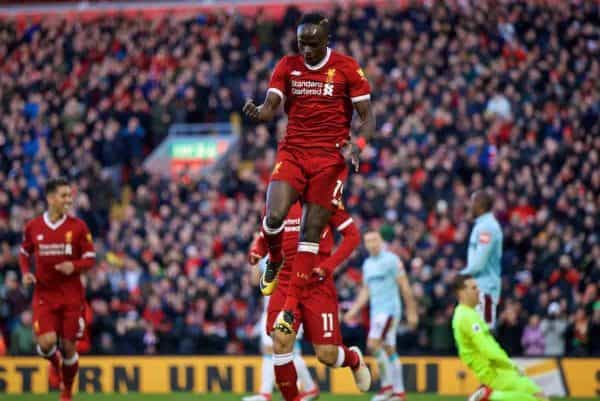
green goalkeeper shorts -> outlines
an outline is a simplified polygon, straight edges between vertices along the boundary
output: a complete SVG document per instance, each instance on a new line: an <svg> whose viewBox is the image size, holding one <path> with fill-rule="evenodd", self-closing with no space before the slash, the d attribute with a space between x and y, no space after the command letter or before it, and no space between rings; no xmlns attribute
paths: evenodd
<svg viewBox="0 0 600 401"><path fill-rule="evenodd" d="M541 392L540 387L535 384L531 379L526 376L522 376L517 372L513 370L497 370L493 378L488 383L484 383L493 390L503 391L520 392L530 394L536 394Z"/></svg>

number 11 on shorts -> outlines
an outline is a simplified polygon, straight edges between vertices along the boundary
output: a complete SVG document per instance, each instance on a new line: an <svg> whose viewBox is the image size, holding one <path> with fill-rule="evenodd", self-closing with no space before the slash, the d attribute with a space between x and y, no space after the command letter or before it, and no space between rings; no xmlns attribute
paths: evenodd
<svg viewBox="0 0 600 401"><path fill-rule="evenodd" d="M329 331L329 335L333 330L333 314L331 313L322 313L323 325L323 331L327 334Z"/></svg>

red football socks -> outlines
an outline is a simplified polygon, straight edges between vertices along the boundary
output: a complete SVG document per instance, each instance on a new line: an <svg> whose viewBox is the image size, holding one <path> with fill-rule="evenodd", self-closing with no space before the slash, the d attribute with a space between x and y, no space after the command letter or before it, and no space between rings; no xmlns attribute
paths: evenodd
<svg viewBox="0 0 600 401"><path fill-rule="evenodd" d="M67 394L71 394L73 382L78 370L78 354L75 352L74 356L69 359L63 359L62 369L64 388L64 392Z"/></svg>
<svg viewBox="0 0 600 401"><path fill-rule="evenodd" d="M298 252L296 255L292 268L292 274L290 282L288 295L283 308L284 310L295 311L297 307L298 301L301 297L304 288L308 285L313 268L316 267L319 245L318 243L300 242L298 248Z"/></svg>
<svg viewBox="0 0 600 401"><path fill-rule="evenodd" d="M279 227L274 229L267 226L266 217L263 220L262 231L269 253L269 260L276 263L281 261L283 259L282 248L282 241L284 230L285 225L283 224Z"/></svg>
<svg viewBox="0 0 600 401"><path fill-rule="evenodd" d="M56 346L55 344L48 353L44 353L39 345L37 345L37 351L39 355L46 359L51 363L52 367L56 372L60 371L61 365L61 356L60 352Z"/></svg>
<svg viewBox="0 0 600 401"><path fill-rule="evenodd" d="M285 401L294 401L299 394L297 386L297 374L295 366L293 362L293 353L287 354L274 354L273 359L276 382L279 389Z"/></svg>
<svg viewBox="0 0 600 401"><path fill-rule="evenodd" d="M359 355L354 351L350 350L349 348L344 345L338 346L338 359L336 363L336 367L349 367L354 370L355 370L359 367L360 361Z"/></svg>

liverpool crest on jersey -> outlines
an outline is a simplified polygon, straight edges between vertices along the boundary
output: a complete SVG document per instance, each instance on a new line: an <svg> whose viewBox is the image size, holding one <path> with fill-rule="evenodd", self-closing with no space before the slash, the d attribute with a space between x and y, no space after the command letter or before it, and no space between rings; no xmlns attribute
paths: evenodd
<svg viewBox="0 0 600 401"><path fill-rule="evenodd" d="M71 246L72 238L72 231L68 231L65 235L65 243L66 241L65 248L65 254L67 255L71 255L72 253L72 244Z"/></svg>
<svg viewBox="0 0 600 401"><path fill-rule="evenodd" d="M329 83L333 83L334 75L335 77L336 69L334 68L330 68L329 70L328 68L326 82Z"/></svg>

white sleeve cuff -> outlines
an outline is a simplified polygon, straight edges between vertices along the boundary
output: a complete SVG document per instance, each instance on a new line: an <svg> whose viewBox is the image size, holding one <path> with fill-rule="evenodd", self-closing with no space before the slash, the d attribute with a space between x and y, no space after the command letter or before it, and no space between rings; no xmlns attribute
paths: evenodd
<svg viewBox="0 0 600 401"><path fill-rule="evenodd" d="M365 94L367 95L363 95L354 97L351 98L352 103L355 103L366 100L370 100L370 94Z"/></svg>
<svg viewBox="0 0 600 401"><path fill-rule="evenodd" d="M269 89L268 87L267 93L272 92L276 94L283 100L285 99L285 96L282 91L276 88L270 87Z"/></svg>
<svg viewBox="0 0 600 401"><path fill-rule="evenodd" d="M87 252L82 255L82 258L95 258L96 256L95 252Z"/></svg>

